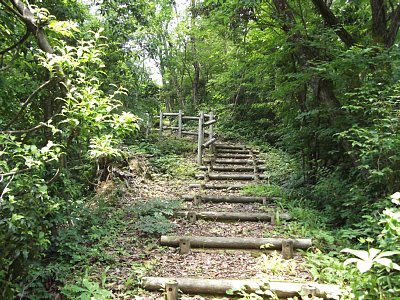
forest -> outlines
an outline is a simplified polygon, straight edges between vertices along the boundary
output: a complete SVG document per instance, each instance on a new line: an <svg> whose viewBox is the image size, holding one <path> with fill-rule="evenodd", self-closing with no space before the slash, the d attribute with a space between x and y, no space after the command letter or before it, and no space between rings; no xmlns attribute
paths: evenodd
<svg viewBox="0 0 400 300"><path fill-rule="evenodd" d="M168 206L155 195L149 203L135 203L136 191L149 182L157 186L156 173L166 180L193 178L197 166L188 159L197 148L191 141L146 132L147 124L157 127L158 113L184 111L188 116L213 110L218 117L217 134L227 140L248 143L267 153L266 175L268 182L243 192L253 195L272 196L285 199L277 203L308 221L290 223L293 235L312 236L317 240L316 248L303 254L314 281L339 285L344 290L340 299L400 299L400 46L399 41L400 3L389 0L173 0L0 0L0 299L154 299L141 289L140 280L150 267L144 261L150 261L160 235L170 231L172 211L181 204L173 196ZM129 271L125 271L116 258L132 248L141 249L140 259L129 261ZM127 166L136 177L133 189L125 178ZM241 299L264 299L247 294L243 291ZM125 238L132 229L131 239Z"/></svg>

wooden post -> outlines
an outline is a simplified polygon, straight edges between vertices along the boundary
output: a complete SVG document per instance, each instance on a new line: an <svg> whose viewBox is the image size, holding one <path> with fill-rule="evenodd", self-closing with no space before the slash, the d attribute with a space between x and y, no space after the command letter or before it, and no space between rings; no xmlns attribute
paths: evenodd
<svg viewBox="0 0 400 300"><path fill-rule="evenodd" d="M193 204L196 205L196 206L201 204L202 202L201 196L199 195L195 195L197 196L194 196L193 200Z"/></svg>
<svg viewBox="0 0 400 300"><path fill-rule="evenodd" d="M262 204L263 206L267 206L268 205L267 198L266 197L262 197Z"/></svg>
<svg viewBox="0 0 400 300"><path fill-rule="evenodd" d="M214 135L214 126L212 123L209 127L209 140L213 139ZM212 143L209 148L211 152L211 153L215 153L215 143ZM211 121L214 120L214 113L212 110L209 114L210 116L209 120Z"/></svg>
<svg viewBox="0 0 400 300"><path fill-rule="evenodd" d="M271 222L270 220L271 225L275 226L276 225L276 221L275 214L272 214L271 217Z"/></svg>
<svg viewBox="0 0 400 300"><path fill-rule="evenodd" d="M210 180L210 175L208 174L210 174L207 170L204 175L204 182L209 182Z"/></svg>
<svg viewBox="0 0 400 300"><path fill-rule="evenodd" d="M196 212L192 211L190 212L188 212L187 217L188 221L193 224L196 223L197 219L197 217Z"/></svg>
<svg viewBox="0 0 400 300"><path fill-rule="evenodd" d="M162 134L163 128L163 113L161 109L160 111L159 126L159 130L161 135Z"/></svg>
<svg viewBox="0 0 400 300"><path fill-rule="evenodd" d="M188 254L190 251L190 239L186 237L184 237L179 240L179 254L183 255L184 254Z"/></svg>
<svg viewBox="0 0 400 300"><path fill-rule="evenodd" d="M292 239L282 240L282 257L285 259L292 259L293 257L293 241Z"/></svg>
<svg viewBox="0 0 400 300"><path fill-rule="evenodd" d="M198 154L197 161L199 166L203 165L202 164L202 157L203 147L202 147L204 140L204 130L203 126L204 120L204 112L201 111L199 116L198 131Z"/></svg>
<svg viewBox="0 0 400 300"><path fill-rule="evenodd" d="M317 288L315 286L305 285L301 287L301 296L305 298L302 299L316 299L317 293Z"/></svg>
<svg viewBox="0 0 400 300"><path fill-rule="evenodd" d="M170 280L165 283L165 290L166 300L177 300L178 298L178 282L175 280Z"/></svg>
<svg viewBox="0 0 400 300"><path fill-rule="evenodd" d="M181 138L182 136L182 110L179 110L178 119L178 137Z"/></svg>

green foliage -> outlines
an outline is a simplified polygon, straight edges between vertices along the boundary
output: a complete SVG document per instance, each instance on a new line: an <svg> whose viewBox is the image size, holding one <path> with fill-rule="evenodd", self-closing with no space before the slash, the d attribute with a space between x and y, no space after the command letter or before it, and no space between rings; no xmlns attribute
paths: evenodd
<svg viewBox="0 0 400 300"><path fill-rule="evenodd" d="M65 228L65 224L72 222L70 208L85 204L78 199L89 193L88 180L92 182L96 161L121 157L121 151L118 147L125 136L130 135L136 131L138 118L130 112L121 112L121 103L117 98L124 93L124 89L117 87L108 95L101 90L104 64L101 59L107 49L99 32L88 34L88 38L70 44L58 38L52 38L54 53L38 51L31 46L30 54L24 58L17 55L18 61L16 65L25 79L20 83L35 78L21 93L13 93L11 84L1 96L2 102L6 100L18 105L7 108L1 123L8 130L0 132L0 173L1 179L0 246L3 250L0 259L0 294L2 298L9 299L19 291L18 283L26 278L30 265L37 264L51 253L47 251L55 246L60 227ZM71 38L80 33L71 22L58 22L44 9L32 7L34 14L49 20L50 27L55 33ZM1 76L9 83L19 79L11 72ZM29 60L28 65L24 65L25 58ZM22 101L26 102L21 110ZM95 253L88 251L94 257Z"/></svg>
<svg viewBox="0 0 400 300"><path fill-rule="evenodd" d="M317 207L325 211L327 215L333 216L331 222L339 223L340 224L345 222L354 223L360 220L362 214L361 210L355 212L354 207L363 207L367 206L370 200L364 191L358 186L353 183L349 180L344 180L343 175L338 172L334 172L332 173L320 178L319 180L313 188L311 196L317 205Z"/></svg>
<svg viewBox="0 0 400 300"><path fill-rule="evenodd" d="M280 197L283 201L287 196L287 192L280 186L276 184L269 184L265 185L250 185L246 186L241 190L242 194L247 195L257 196L264 197Z"/></svg>
<svg viewBox="0 0 400 300"><path fill-rule="evenodd" d="M155 168L156 172L168 175L169 176L175 178L193 177L197 169L194 163L176 155L165 155L158 158L154 158L150 160L151 165Z"/></svg>
<svg viewBox="0 0 400 300"><path fill-rule="evenodd" d="M92 282L87 273L73 285L72 283L65 285L62 289L62 293L69 299L73 299L88 300L95 299L102 300L113 299L113 293L104 288L105 284L105 280L106 278L104 274L101 284L96 282Z"/></svg>
<svg viewBox="0 0 400 300"><path fill-rule="evenodd" d="M145 202L139 203L132 208L138 218L135 224L135 227L141 235L148 236L156 236L168 233L172 228L173 224L169 220L173 215L175 210L181 206L181 202L178 200L157 200L150 200Z"/></svg>
<svg viewBox="0 0 400 300"><path fill-rule="evenodd" d="M374 220L382 226L380 234L376 237L370 236L364 239L368 244L368 249L344 249L342 252L350 253L354 256L345 260L344 264L352 267L353 272L358 271L358 281L351 281L351 286L356 297L364 299L391 299L397 296L400 290L399 281L400 275L399 256L400 252L398 243L400 219L399 198L400 193L396 193L391 196L394 206L384 210L379 220ZM370 243L374 243L375 247L370 247Z"/></svg>

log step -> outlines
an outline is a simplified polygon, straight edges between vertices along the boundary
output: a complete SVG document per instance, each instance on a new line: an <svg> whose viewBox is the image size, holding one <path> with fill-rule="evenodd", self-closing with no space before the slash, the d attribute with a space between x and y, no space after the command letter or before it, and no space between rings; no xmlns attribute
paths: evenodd
<svg viewBox="0 0 400 300"><path fill-rule="evenodd" d="M216 149L236 149L240 150L247 149L247 146L243 145L238 145L226 144L216 143L215 145Z"/></svg>
<svg viewBox="0 0 400 300"><path fill-rule="evenodd" d="M208 248L231 249L257 249L259 250L261 246L265 245L269 245L268 250L282 250L282 243L288 239L278 238L264 238L242 237L216 237L198 236L200 237L192 236L166 236L161 236L160 244L164 246L178 247L180 240L185 239L189 240L191 248ZM312 246L312 239L291 239L293 242L293 248L300 249L307 249Z"/></svg>
<svg viewBox="0 0 400 300"><path fill-rule="evenodd" d="M194 189L207 189L224 190L222 189L231 190L239 190L249 185L247 185L241 184L243 185L225 184L216 185L212 184L191 184L190 183L189 188Z"/></svg>
<svg viewBox="0 0 400 300"><path fill-rule="evenodd" d="M258 150L244 149L217 149L217 153L235 154L251 154L251 152L255 154L258 154L259 152Z"/></svg>
<svg viewBox="0 0 400 300"><path fill-rule="evenodd" d="M265 175L259 175L252 173L253 174L248 173L250 174L197 174L194 176L198 179L206 179L208 176L208 179L213 180L257 180L257 175L260 180L267 178Z"/></svg>
<svg viewBox="0 0 400 300"><path fill-rule="evenodd" d="M203 162L206 164L210 164L211 162L215 164L231 164L244 165L248 164L249 165L260 164L264 164L265 162L266 161L256 159L256 160L251 159L247 160L243 159L217 159L213 160L204 160Z"/></svg>
<svg viewBox="0 0 400 300"><path fill-rule="evenodd" d="M247 166L243 165L233 166L235 165L230 166L218 165L212 165L211 164L210 169L214 171L224 172L241 172L245 171L246 172L254 171L254 166ZM259 166L256 168L260 171L265 171L267 167L263 166ZM200 166L199 169L202 170L208 170L208 167L206 166Z"/></svg>
<svg viewBox="0 0 400 300"><path fill-rule="evenodd" d="M192 216L196 219L210 220L215 221L240 221L261 222L259 221L266 222L271 222L271 219L276 216L274 213L270 214L266 213L259 213L237 212L223 212L201 211L177 211L175 214L176 217L180 217L187 218L188 216ZM285 213L280 213L279 216L281 220L289 220L290 218L289 214Z"/></svg>
<svg viewBox="0 0 400 300"><path fill-rule="evenodd" d="M253 155L249 154L239 154L221 153L217 153L215 157L218 159L218 158L227 159L252 159L253 157Z"/></svg>
<svg viewBox="0 0 400 300"><path fill-rule="evenodd" d="M267 200L267 198L265 197L243 196L228 196L206 195L184 195L183 194L182 199L186 201L190 201L195 200L196 197L200 202L201 202L224 203L222 202L231 203L260 203L264 204Z"/></svg>
<svg viewBox="0 0 400 300"><path fill-rule="evenodd" d="M249 293L259 290L266 282L261 279L214 279L192 278L183 277L179 278L147 277L142 277L142 287L149 291L159 291L165 288L166 283L172 280L176 280L178 283L178 287L183 293L194 294L211 294L226 295L226 291L233 289L239 289L246 285ZM269 281L269 289L280 298L299 297L301 292L307 290L316 290L315 296L326 299L339 299L340 294L340 288L338 285L326 284L321 284L313 282L297 282ZM314 298L314 297L306 295L307 298Z"/></svg>

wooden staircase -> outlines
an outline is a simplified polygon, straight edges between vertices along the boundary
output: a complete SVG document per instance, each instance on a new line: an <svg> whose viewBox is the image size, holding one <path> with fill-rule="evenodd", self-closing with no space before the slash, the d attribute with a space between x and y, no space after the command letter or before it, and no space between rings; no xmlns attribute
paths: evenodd
<svg viewBox="0 0 400 300"><path fill-rule="evenodd" d="M222 144L216 144L214 156L204 161L204 165L198 168L204 172L195 177L204 181L189 186L195 193L188 195L183 195L182 199L187 203L187 209L176 212L175 217L185 219L188 226L200 221L216 222L216 226L221 226L219 222L226 222L234 227L234 223L228 222L262 222L274 226L277 218L281 221L288 221L292 218L288 213L277 210L272 204L273 200L266 197L241 196L238 191L250 182L254 184L261 183L266 177L263 173L264 169L263 162L259 157L259 152L242 145ZM166 299L171 300L178 299L178 291L187 294L206 294L219 295L227 297L226 290L237 289L247 285L247 292L256 292L268 280L268 289L280 298L285 299L296 296L305 299L338 299L340 292L338 286L311 282L272 281L268 278L223 278L175 277L143 277L142 282L142 287L147 290L152 291L164 290ZM203 251L207 249L228 249L234 251L260 251L264 247L269 251L273 250L280 251L283 258L288 260L293 259L297 249L309 249L312 245L312 238L288 238L249 236L241 237L233 235L223 236L185 234L169 236L161 236L160 245L179 248L179 255L191 256L197 251ZM238 211L245 206L257 206L262 211ZM222 207L229 204L239 207L233 211L225 211Z"/></svg>

